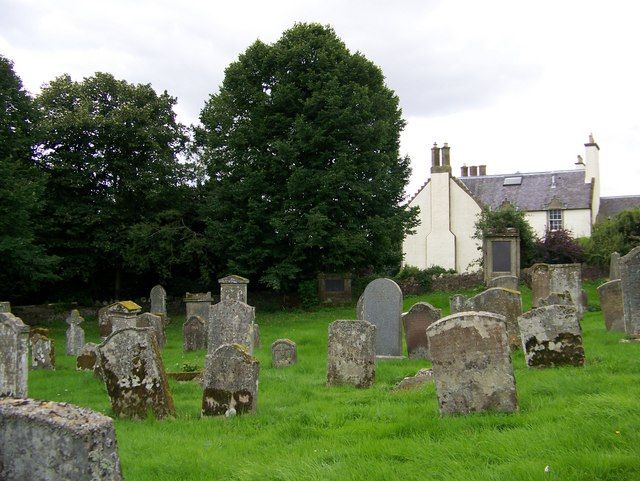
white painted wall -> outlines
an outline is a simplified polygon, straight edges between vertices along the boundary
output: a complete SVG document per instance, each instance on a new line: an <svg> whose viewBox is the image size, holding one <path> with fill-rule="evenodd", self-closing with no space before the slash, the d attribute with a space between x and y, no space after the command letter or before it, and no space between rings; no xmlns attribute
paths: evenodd
<svg viewBox="0 0 640 481"><path fill-rule="evenodd" d="M592 178L594 179L594 183L592 191L591 223L594 224L599 211L600 199L600 181L599 158L599 147L594 143L585 144L585 182L590 183Z"/></svg>
<svg viewBox="0 0 640 481"><path fill-rule="evenodd" d="M469 265L482 258L482 251L477 248L482 245L480 241L472 238L474 231L474 226L481 211L479 206L472 197L467 194L452 178L450 181L451 203L451 230L455 236L456 242L455 246L456 250L456 271L460 273L479 270L480 264Z"/></svg>
<svg viewBox="0 0 640 481"><path fill-rule="evenodd" d="M421 269L427 268L426 261L426 251L427 247L426 242L427 235L431 228L430 198L431 196L431 183L429 182L417 195L408 206L417 206L421 209L418 218L420 224L415 228L416 233L405 238L403 244L403 250L404 256L403 265L408 265L417 267Z"/></svg>
<svg viewBox="0 0 640 481"><path fill-rule="evenodd" d="M572 232L574 238L589 236L591 235L591 211L588 209L576 209L574 210L563 210L563 227ZM533 211L531 212L526 212L525 217L539 237L543 238L546 233L548 222L548 215L547 211Z"/></svg>
<svg viewBox="0 0 640 481"><path fill-rule="evenodd" d="M426 263L427 267L438 265L447 269L456 269L456 249L455 237L450 229L450 204L451 200L450 195L450 185L451 181L449 172L442 173L432 173L430 181L431 188L429 206L430 204L431 224L430 229L427 235Z"/></svg>

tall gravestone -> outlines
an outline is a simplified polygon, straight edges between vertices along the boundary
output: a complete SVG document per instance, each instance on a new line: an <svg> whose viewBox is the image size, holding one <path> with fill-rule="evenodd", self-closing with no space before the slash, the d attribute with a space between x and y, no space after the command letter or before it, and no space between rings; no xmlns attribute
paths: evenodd
<svg viewBox="0 0 640 481"><path fill-rule="evenodd" d="M69 326L66 331L66 354L68 355L77 356L81 350L85 343L85 335L84 330L79 326L84 320L77 309L73 309L65 321Z"/></svg>
<svg viewBox="0 0 640 481"><path fill-rule="evenodd" d="M519 291L519 278L515 276L511 275L503 275L492 278L488 282L486 287L499 287L512 290Z"/></svg>
<svg viewBox="0 0 640 481"><path fill-rule="evenodd" d="M29 326L25 325L21 319L8 312L0 312L0 396L27 397L28 361L28 350Z"/></svg>
<svg viewBox="0 0 640 481"><path fill-rule="evenodd" d="M46 336L37 333L30 338L32 358L32 369L38 369L51 370L55 369L55 355L54 340Z"/></svg>
<svg viewBox="0 0 640 481"><path fill-rule="evenodd" d="M211 292L203 293L191 293L187 292L184 299L186 310L186 320L194 316L200 316L208 323L209 315L209 311L212 301Z"/></svg>
<svg viewBox="0 0 640 481"><path fill-rule="evenodd" d="M115 433L112 419L99 413L69 404L27 399L0 399L0 479L10 481L122 481L122 477Z"/></svg>
<svg viewBox="0 0 640 481"><path fill-rule="evenodd" d="M167 317L166 300L166 292L164 288L160 285L156 285L151 289L150 294L150 312L161 317Z"/></svg>
<svg viewBox="0 0 640 481"><path fill-rule="evenodd" d="M532 292L532 303L533 307L540 307L540 299L548 297L553 292L561 293L568 291L580 317L582 317L585 308L582 302L582 293L581 264L576 263L572 264L550 264L538 263L531 266Z"/></svg>
<svg viewBox="0 0 640 481"><path fill-rule="evenodd" d="M597 288L601 308L605 324L607 331L612 331L625 332L622 294L621 283L621 279L614 279L603 284Z"/></svg>
<svg viewBox="0 0 640 481"><path fill-rule="evenodd" d="M229 275L218 280L220 287L220 300L235 300L247 303L247 289L249 280L243 277L236 275Z"/></svg>
<svg viewBox="0 0 640 481"><path fill-rule="evenodd" d="M376 326L376 333L375 352L377 357L402 357L402 332L401 319L403 298L401 289L392 279L381 278L373 281L367 285L363 294L362 307L362 319L367 321Z"/></svg>
<svg viewBox="0 0 640 481"><path fill-rule="evenodd" d="M360 320L356 321L338 320L330 324L328 336L327 375L327 385L331 386L340 385L350 385L360 388L369 388L375 380L375 362L376 352L375 348L376 326L366 321Z"/></svg>
<svg viewBox="0 0 640 481"><path fill-rule="evenodd" d="M183 351L188 352L207 348L207 324L203 318L199 316L192 316L183 324Z"/></svg>
<svg viewBox="0 0 640 481"><path fill-rule="evenodd" d="M425 302L418 302L412 306L408 312L402 315L404 329L408 355L410 359L429 359L428 341L426 334L426 329L433 323L441 318L441 310L434 307L430 304Z"/></svg>
<svg viewBox="0 0 640 481"><path fill-rule="evenodd" d="M239 344L245 346L251 355L253 352L253 344L254 340L253 325L255 318L255 308L241 301L230 299L228 298L212 306L211 305L207 341L208 351L211 355L216 349L224 344Z"/></svg>
<svg viewBox="0 0 640 481"><path fill-rule="evenodd" d="M508 228L501 231L490 231L483 234L483 267L485 284L488 285L492 278L502 276L512 276L519 277L520 271L520 240L519 231L514 228Z"/></svg>
<svg viewBox="0 0 640 481"><path fill-rule="evenodd" d="M520 316L518 320L526 362L529 367L550 367L568 365L581 367L584 363L584 352L582 338L582 334L575 306L550 305L532 309Z"/></svg>
<svg viewBox="0 0 640 481"><path fill-rule="evenodd" d="M106 386L113 410L118 417L144 419L150 410L157 419L175 415L175 409L161 357L153 331L147 328L128 328L114 331L98 348L100 369Z"/></svg>
<svg viewBox="0 0 640 481"><path fill-rule="evenodd" d="M150 328L153 332L155 336L156 341L160 350L163 350L166 343L166 337L164 329L164 323L161 316L155 314L149 313L144 313L137 316L136 321L135 327Z"/></svg>
<svg viewBox="0 0 640 481"><path fill-rule="evenodd" d="M627 255L620 258L620 274L623 305L623 311L626 334L631 337L640 337L640 246L633 248Z"/></svg>
<svg viewBox="0 0 640 481"><path fill-rule="evenodd" d="M620 279L620 261L621 255L617 252L613 252L610 257L609 279L612 280Z"/></svg>
<svg viewBox="0 0 640 481"><path fill-rule="evenodd" d="M272 355L272 365L277 368L282 367L286 367L297 363L297 344L289 339L278 339L272 343L271 347Z"/></svg>
<svg viewBox="0 0 640 481"><path fill-rule="evenodd" d="M11 313L11 309L10 302L6 301L1 301L0 304L0 313Z"/></svg>
<svg viewBox="0 0 640 481"><path fill-rule="evenodd" d="M513 412L517 409L517 396L506 326L503 316L485 312L464 312L446 317L431 325L427 330L436 389L441 414L447 414L489 411Z"/></svg>
<svg viewBox="0 0 640 481"><path fill-rule="evenodd" d="M213 353L206 356L203 384L204 389L202 405L202 415L209 416L230 415L254 412L257 406L258 380L260 364L258 360L251 355L245 347L237 344L224 344L216 349Z"/></svg>

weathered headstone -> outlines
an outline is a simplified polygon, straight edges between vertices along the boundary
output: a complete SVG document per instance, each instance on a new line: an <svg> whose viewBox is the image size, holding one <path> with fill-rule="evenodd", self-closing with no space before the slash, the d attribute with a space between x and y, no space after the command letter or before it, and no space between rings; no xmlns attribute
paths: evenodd
<svg viewBox="0 0 640 481"><path fill-rule="evenodd" d="M605 324L607 331L614 331L625 332L623 306L621 283L621 279L615 279L601 285L597 289Z"/></svg>
<svg viewBox="0 0 640 481"><path fill-rule="evenodd" d="M460 294L457 294L449 298L450 312L452 314L462 312L471 309L467 309L467 300L465 296Z"/></svg>
<svg viewBox="0 0 640 481"><path fill-rule="evenodd" d="M183 350L186 352L204 349L207 349L207 325L204 319L199 316L192 316L183 324Z"/></svg>
<svg viewBox="0 0 640 481"><path fill-rule="evenodd" d="M631 337L640 337L640 246L633 248L627 255L620 258L620 271L621 287L623 299L623 309L626 334Z"/></svg>
<svg viewBox="0 0 640 481"><path fill-rule="evenodd" d="M489 284L490 279L500 276L510 275L518 277L520 273L520 238L518 229L512 228L508 228L500 231L492 230L484 232L482 249L483 253L483 267L485 284Z"/></svg>
<svg viewBox="0 0 640 481"><path fill-rule="evenodd" d="M55 369L55 355L54 340L40 334L35 334L30 338L32 359L32 369L40 369L51 370Z"/></svg>
<svg viewBox="0 0 640 481"><path fill-rule="evenodd" d="M141 306L132 301L120 301L110 306L108 313L109 319L112 326L112 332L124 329L132 328L137 326L137 316L142 310Z"/></svg>
<svg viewBox="0 0 640 481"><path fill-rule="evenodd" d="M209 315L209 311L212 301L211 292L203 293L192 293L186 292L184 300L186 307L186 319L189 319L193 316L200 316L208 323Z"/></svg>
<svg viewBox="0 0 640 481"><path fill-rule="evenodd" d="M10 302L6 301L1 301L0 304L0 313L11 313L11 309Z"/></svg>
<svg viewBox="0 0 640 481"><path fill-rule="evenodd" d="M260 348L261 346L261 341L260 334L259 325L254 322L253 326L254 340L253 338L254 345L254 349Z"/></svg>
<svg viewBox="0 0 640 481"><path fill-rule="evenodd" d="M175 415L175 409L159 350L152 330L145 328L126 328L114 331L98 348L99 363L114 413L119 417L144 419L150 410L157 419Z"/></svg>
<svg viewBox="0 0 640 481"><path fill-rule="evenodd" d="M517 408L516 388L505 321L503 316L486 312L465 312L458 314L450 315L431 325L427 330L436 389L441 414L465 413L487 411L514 412Z"/></svg>
<svg viewBox="0 0 640 481"><path fill-rule="evenodd" d="M247 303L247 288L249 280L243 277L236 275L229 275L218 280L220 287L220 300L235 300Z"/></svg>
<svg viewBox="0 0 640 481"><path fill-rule="evenodd" d="M85 335L84 330L79 326L84 320L77 309L73 309L67 318L66 321L69 327L66 331L66 354L68 355L77 356L85 343Z"/></svg>
<svg viewBox="0 0 640 481"><path fill-rule="evenodd" d="M105 306L99 309L97 313L99 333L102 338L106 338L112 331L112 327L111 322L109 315L109 308L115 304L110 304L112 305Z"/></svg>
<svg viewBox="0 0 640 481"><path fill-rule="evenodd" d="M429 382L433 382L433 370L424 368L418 371L415 376L411 376L403 378L394 388L395 391L408 390L415 389Z"/></svg>
<svg viewBox="0 0 640 481"><path fill-rule="evenodd" d="M28 349L29 327L23 323L21 319L8 312L0 312L0 396L27 397L28 363Z"/></svg>
<svg viewBox="0 0 640 481"><path fill-rule="evenodd" d="M365 295L361 294L357 302L356 307L356 319L359 320L364 320L363 315L363 306L364 296Z"/></svg>
<svg viewBox="0 0 640 481"><path fill-rule="evenodd" d="M328 333L327 382L328 386L348 384L360 388L366 388L371 386L375 379L375 359L376 353L375 349L376 327L367 321L361 321L337 320L330 324Z"/></svg>
<svg viewBox="0 0 640 481"><path fill-rule="evenodd" d="M576 263L572 264L548 264L538 263L531 266L532 292L532 303L533 307L540 307L540 299L548 297L553 292L557 292L561 293L567 291L570 293L574 306L577 310L579 317L581 317L585 309L581 301L582 284L581 275L581 264Z"/></svg>
<svg viewBox="0 0 640 481"><path fill-rule="evenodd" d="M164 329L164 323L161 316L156 315L151 313L144 313L137 316L136 321L135 327L147 328L151 328L154 333L158 346L160 350L164 349L166 342L166 337Z"/></svg>
<svg viewBox="0 0 640 481"><path fill-rule="evenodd" d="M219 347L224 344L238 344L243 345L247 348L249 353L253 354L253 325L255 318L255 308L241 301L230 299L226 299L210 307L210 316L208 328L207 348L210 355Z"/></svg>
<svg viewBox="0 0 640 481"><path fill-rule="evenodd" d="M286 367L297 363L297 348L296 343L288 339L278 339L272 343L271 347L272 355L272 365L277 368L282 367Z"/></svg>
<svg viewBox="0 0 640 481"><path fill-rule="evenodd" d="M150 312L159 316L162 317L167 315L166 302L166 292L164 288L160 285L156 285L151 289L150 294Z"/></svg>
<svg viewBox="0 0 640 481"><path fill-rule="evenodd" d="M380 278L373 281L368 284L363 294L362 309L362 319L367 321L376 326L376 332L375 351L377 357L402 357L402 329L401 325L402 303L403 298L401 289L392 279Z"/></svg>
<svg viewBox="0 0 640 481"><path fill-rule="evenodd" d="M412 306L408 312L402 315L402 319L403 323L409 359L429 359L428 342L426 335L426 329L434 322L441 318L441 310L434 307L430 304L425 302L418 302Z"/></svg>
<svg viewBox="0 0 640 481"><path fill-rule="evenodd" d="M88 370L92 371L95 369L98 358L98 346L94 343L86 343L80 351L76 359L76 370Z"/></svg>
<svg viewBox="0 0 640 481"><path fill-rule="evenodd" d="M539 299L538 303L539 307L547 306L552 305L558 305L575 306L573 301L570 292L565 290L564 292L552 292L547 296Z"/></svg>
<svg viewBox="0 0 640 481"><path fill-rule="evenodd" d="M26 399L0 399L0 479L8 481L122 481L122 477L113 422L111 418L90 410L64 403Z"/></svg>
<svg viewBox="0 0 640 481"><path fill-rule="evenodd" d="M550 367L568 365L581 367L584 363L584 353L581 330L575 306L550 305L532 309L520 316L518 320L526 362L529 367Z"/></svg>
<svg viewBox="0 0 640 481"><path fill-rule="evenodd" d="M610 257L610 262L609 279L612 280L620 279L620 261L621 255L617 252L613 252Z"/></svg>
<svg viewBox="0 0 640 481"><path fill-rule="evenodd" d="M206 356L203 384L204 389L202 407L202 415L214 416L239 414L252 412L256 411L257 403L259 370L260 366L259 361L251 355L245 347L237 344L224 344L216 349L213 353Z"/></svg>
<svg viewBox="0 0 640 481"><path fill-rule="evenodd" d="M489 288L495 287L499 287L516 291L519 291L519 278L515 276L509 275L505 275L503 276L498 276L493 278L488 281L487 286Z"/></svg>

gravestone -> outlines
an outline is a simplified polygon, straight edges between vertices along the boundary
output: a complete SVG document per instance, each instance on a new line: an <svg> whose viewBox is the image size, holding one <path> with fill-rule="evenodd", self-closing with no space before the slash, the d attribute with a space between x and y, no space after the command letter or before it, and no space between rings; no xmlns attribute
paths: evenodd
<svg viewBox="0 0 640 481"><path fill-rule="evenodd" d="M115 433L112 419L99 413L65 403L27 399L0 399L0 479L8 481L122 481L122 477Z"/></svg>
<svg viewBox="0 0 640 481"><path fill-rule="evenodd" d="M150 313L158 315L161 317L167 317L166 302L166 292L164 288L160 285L156 285L151 289L150 294Z"/></svg>
<svg viewBox="0 0 640 481"><path fill-rule="evenodd" d="M327 273L320 273L318 276L318 297L321 303L342 303L351 302L352 298L352 291L351 274Z"/></svg>
<svg viewBox="0 0 640 481"><path fill-rule="evenodd" d="M11 309L10 302L6 301L1 301L0 304L0 313L11 313Z"/></svg>
<svg viewBox="0 0 640 481"><path fill-rule="evenodd" d="M260 348L261 346L261 341L260 334L259 325L254 322L253 327L254 339L253 337L254 349Z"/></svg>
<svg viewBox="0 0 640 481"><path fill-rule="evenodd" d="M21 319L8 312L0 312L0 396L27 397L28 362L28 349L29 327L23 323Z"/></svg>
<svg viewBox="0 0 640 481"><path fill-rule="evenodd" d="M621 255L617 252L613 252L610 257L610 261L609 280L615 280L620 279L620 261Z"/></svg>
<svg viewBox="0 0 640 481"><path fill-rule="evenodd" d="M112 332L112 328L111 321L109 315L109 308L115 304L113 304L100 308L97 313L99 331L100 337L105 338Z"/></svg>
<svg viewBox="0 0 640 481"><path fill-rule="evenodd" d="M357 302L356 307L356 319L359 320L364 320L363 315L363 310L364 294L361 294Z"/></svg>
<svg viewBox="0 0 640 481"><path fill-rule="evenodd" d="M98 348L98 361L115 416L127 418L145 419L149 410L157 419L175 415L175 409L161 357L153 331L147 328L127 328L113 332Z"/></svg>
<svg viewBox="0 0 640 481"><path fill-rule="evenodd" d="M231 275L218 279L220 286L220 300L235 300L247 303L247 289L249 280L243 277L236 275Z"/></svg>
<svg viewBox="0 0 640 481"><path fill-rule="evenodd" d="M54 340L40 334L35 334L30 338L32 359L32 369L36 370L37 369L51 370L55 369L55 355Z"/></svg>
<svg viewBox="0 0 640 481"><path fill-rule="evenodd" d="M207 344L209 354L212 354L216 349L224 344L237 344L244 345L248 350L249 354L253 354L253 325L255 318L255 308L241 301L226 299L210 307L210 316L209 320Z"/></svg>
<svg viewBox="0 0 640 481"><path fill-rule="evenodd" d="M193 316L201 316L208 324L209 316L209 310L212 303L211 292L203 293L191 293L187 292L184 299L186 307L186 319L189 319Z"/></svg>
<svg viewBox="0 0 640 481"><path fill-rule="evenodd" d="M406 377L395 386L393 390L395 391L410 390L418 388L429 382L433 382L433 372L431 369L423 368L417 372L415 376Z"/></svg>
<svg viewBox="0 0 640 481"><path fill-rule="evenodd" d="M403 323L409 359L429 359L428 341L426 335L426 329L434 322L441 318L441 310L434 308L431 304L424 302L418 302L412 306L408 312L402 315L402 319Z"/></svg>
<svg viewBox="0 0 640 481"><path fill-rule="evenodd" d="M512 412L517 410L516 388L505 321L503 316L486 312L465 312L448 316L433 324L427 330L431 358L440 413L444 415L449 414L489 411Z"/></svg>
<svg viewBox="0 0 640 481"><path fill-rule="evenodd" d="M376 327L375 354L380 357L402 357L402 330L401 325L402 303L402 292L399 286L391 279L381 278L373 281L368 284L363 294L362 309L362 320L368 321Z"/></svg>
<svg viewBox="0 0 640 481"><path fill-rule="evenodd" d="M183 324L183 350L186 352L204 349L207 349L207 326L205 320L199 316L192 316Z"/></svg>
<svg viewBox="0 0 640 481"><path fill-rule="evenodd" d="M498 276L493 278L488 281L487 286L490 288L495 287L499 287L515 291L519 291L519 278L515 276L509 275L504 275L502 276Z"/></svg>
<svg viewBox="0 0 640 481"><path fill-rule="evenodd" d="M359 388L369 388L375 380L375 359L376 353L375 348L376 326L366 321L360 320L356 321L338 320L330 324L328 334L327 377L327 385L331 386L338 385L352 385Z"/></svg>
<svg viewBox="0 0 640 481"><path fill-rule="evenodd" d="M597 290L607 332L612 331L625 332L623 306L621 283L621 279L614 279L599 286Z"/></svg>
<svg viewBox="0 0 640 481"><path fill-rule="evenodd" d="M92 371L95 369L98 358L98 346L94 343L86 343L81 350L77 356L76 361L76 370L87 370Z"/></svg>
<svg viewBox="0 0 640 481"><path fill-rule="evenodd" d="M526 362L529 367L580 366L584 365L584 353L581 330L575 306L550 305L532 309L520 316L518 320Z"/></svg>
<svg viewBox="0 0 640 481"><path fill-rule="evenodd" d="M161 316L156 315L151 313L144 313L137 316L136 321L135 327L146 328L151 328L155 336L156 342L160 350L163 350L166 343L166 337L164 329L164 323Z"/></svg>
<svg viewBox="0 0 640 481"><path fill-rule="evenodd" d="M512 228L508 228L500 231L490 231L483 234L483 270L485 284L489 284L490 280L499 276L513 276L518 277L520 273L520 241L519 230Z"/></svg>
<svg viewBox="0 0 640 481"><path fill-rule="evenodd" d="M565 290L564 292L552 292L546 297L539 299L538 303L540 307L552 305L558 305L575 306L571 296L570 292Z"/></svg>
<svg viewBox="0 0 640 481"><path fill-rule="evenodd" d="M272 343L271 347L272 355L272 365L277 368L282 367L286 367L297 363L297 348L296 343L288 339L278 339Z"/></svg>
<svg viewBox="0 0 640 481"><path fill-rule="evenodd" d="M627 255L620 258L620 274L623 303L623 311L626 334L631 337L640 337L640 246L633 248Z"/></svg>
<svg viewBox="0 0 640 481"><path fill-rule="evenodd" d="M213 353L206 356L203 384L204 389L202 405L202 415L207 416L230 415L254 412L257 406L258 382L260 364L258 360L252 356L245 347L237 344L224 344L216 349Z"/></svg>
<svg viewBox="0 0 640 481"><path fill-rule="evenodd" d="M66 332L66 354L68 355L77 356L85 343L85 335L84 330L79 326L84 320L80 315L78 309L73 309L65 321L69 326Z"/></svg>
<svg viewBox="0 0 640 481"><path fill-rule="evenodd" d="M576 263L572 264L550 264L538 263L531 266L532 292L532 303L533 307L540 307L540 299L548 297L553 292L563 293L565 291L569 291L574 306L577 310L580 319L585 309L581 301L582 286L581 273L581 264Z"/></svg>
<svg viewBox="0 0 640 481"><path fill-rule="evenodd" d="M137 326L137 316L142 310L141 306L132 301L120 301L110 306L107 316L108 315L112 328L112 332L124 329L133 328Z"/></svg>
<svg viewBox="0 0 640 481"><path fill-rule="evenodd" d="M463 312L467 310L467 300L465 296L460 294L457 294L449 298L450 309L450 313L456 313Z"/></svg>

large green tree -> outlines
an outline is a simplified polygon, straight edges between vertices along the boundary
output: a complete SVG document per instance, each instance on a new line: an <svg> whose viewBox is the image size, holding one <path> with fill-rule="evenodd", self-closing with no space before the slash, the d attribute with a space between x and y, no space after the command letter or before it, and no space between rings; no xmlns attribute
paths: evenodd
<svg viewBox="0 0 640 481"><path fill-rule="evenodd" d="M203 217L207 224L207 237L210 247L220 255L216 269L246 274L275 289L289 289L294 281L312 277L321 271L344 271L368 267L376 269L400 263L402 238L415 225L415 212L402 207L403 191L410 174L409 160L399 156L399 135L404 126L397 96L385 84L381 70L361 54L350 52L331 28L315 24L297 24L270 46L258 40L226 69L223 83L218 93L211 95L202 111L196 136L209 179Z"/></svg>
<svg viewBox="0 0 640 481"><path fill-rule="evenodd" d="M35 168L33 158L33 146L35 142L34 126L36 119L36 112L31 98L24 89L21 80L15 73L12 62L0 55L0 257L2 261L0 272L0 298L16 301L33 292L45 282L54 279L54 270L55 258L47 255L41 245L36 242L35 231L41 206L44 181L42 174Z"/></svg>

